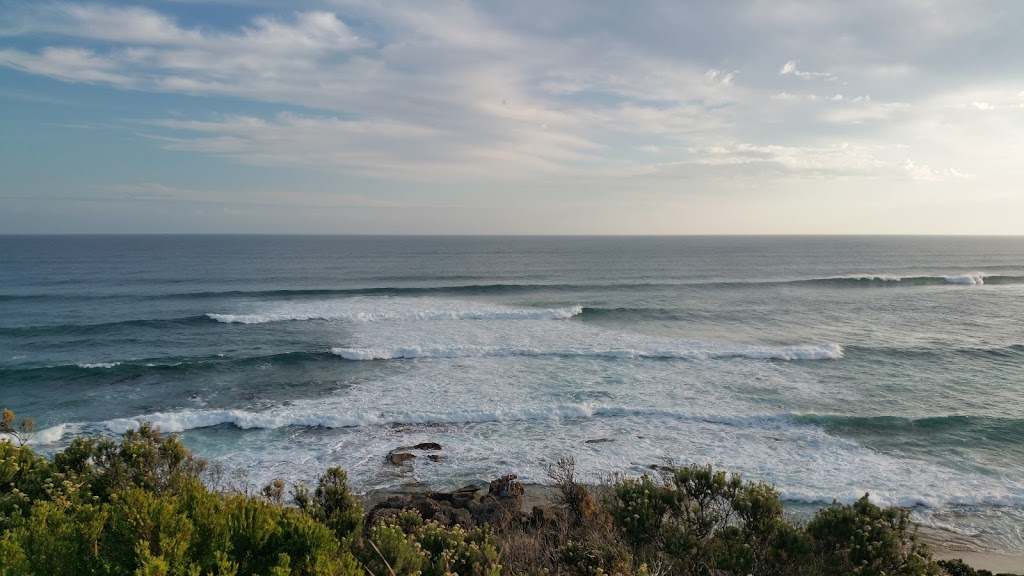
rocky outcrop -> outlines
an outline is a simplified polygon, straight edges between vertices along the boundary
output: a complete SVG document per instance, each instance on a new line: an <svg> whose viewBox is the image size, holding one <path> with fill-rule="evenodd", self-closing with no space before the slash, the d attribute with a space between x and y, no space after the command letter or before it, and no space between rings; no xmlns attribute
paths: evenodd
<svg viewBox="0 0 1024 576"><path fill-rule="evenodd" d="M403 495L391 495L373 507L367 515L367 527L383 519L395 515L404 510L416 510L426 520L432 520L449 527L458 524L466 528L470 528L486 523L499 527L516 523L542 525L553 522L559 517L562 511L551 508L536 507L527 514L522 511L523 486L512 473L488 483L487 493L479 497L480 486L467 486L451 492L434 492L428 491Z"/></svg>
<svg viewBox="0 0 1024 576"><path fill-rule="evenodd" d="M429 460L433 462L442 462L447 458L442 454L435 454L443 449L439 443L431 442L426 442L410 446L399 447L392 450L385 456L385 462L395 466L406 468L411 468L413 459L414 460L419 456L424 456ZM433 452L429 454L423 454L426 452Z"/></svg>

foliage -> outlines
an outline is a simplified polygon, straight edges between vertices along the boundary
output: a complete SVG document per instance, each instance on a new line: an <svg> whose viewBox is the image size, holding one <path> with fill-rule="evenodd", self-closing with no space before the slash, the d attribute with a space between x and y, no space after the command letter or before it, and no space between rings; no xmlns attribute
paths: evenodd
<svg viewBox="0 0 1024 576"><path fill-rule="evenodd" d="M855 574L869 576L943 574L937 563L933 562L926 547L917 542L914 527L910 521L908 509L898 508L881 508L871 503L866 495L853 504L845 506L836 504L821 510L807 526L807 531L812 540L815 554L825 560L823 569L825 574Z"/></svg>
<svg viewBox="0 0 1024 576"><path fill-rule="evenodd" d="M193 456L176 436L165 436L146 424L116 440L79 437L50 461L35 453L27 443L33 424L15 424L14 413L4 410L0 425L0 492L0 576L97 574L111 576L364 576L488 576L516 574L649 576L654 573L702 576L749 575L985 575L958 561L933 561L926 547L918 542L907 509L877 507L865 497L850 505L833 504L802 525L785 518L778 492L771 485L750 482L704 465L668 468L661 477L623 478L604 488L601 500L575 478L575 461L565 457L548 471L558 490L557 505L495 526L448 526L423 519L418 511L406 510L366 526L363 505L349 488L347 474L337 467L327 470L312 490L298 484L290 492L294 505L285 505L285 483L276 480L257 494L213 491L204 479L207 463Z"/></svg>

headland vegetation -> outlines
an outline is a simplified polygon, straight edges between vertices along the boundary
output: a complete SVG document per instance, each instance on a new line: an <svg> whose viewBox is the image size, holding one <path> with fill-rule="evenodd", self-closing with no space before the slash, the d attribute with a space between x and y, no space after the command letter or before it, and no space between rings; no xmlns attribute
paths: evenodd
<svg viewBox="0 0 1024 576"><path fill-rule="evenodd" d="M511 474L481 486L471 486L455 491L387 495L368 509L349 486L346 473L338 467L326 470L313 488L276 481L259 489L227 483L220 469L193 455L176 435L164 435L148 424L124 433L120 439L82 436L49 459L35 452L28 443L34 425L4 409L0 434L0 576L103 574L145 576L236 576L249 575L370 576L629 575L780 575L951 576L992 575L957 560L935 560L927 546L919 541L907 509L877 507L866 496L851 505L832 504L805 521L787 516L775 487L704 466L668 466L641 477L617 477L602 486L587 486L576 479L573 458L563 458L550 468L553 501L523 510L524 486Z"/></svg>

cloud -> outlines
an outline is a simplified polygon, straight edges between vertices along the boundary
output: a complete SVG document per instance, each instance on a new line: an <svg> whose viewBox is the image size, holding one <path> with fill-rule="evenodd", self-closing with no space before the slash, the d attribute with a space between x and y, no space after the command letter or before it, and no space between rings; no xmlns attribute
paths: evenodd
<svg viewBox="0 0 1024 576"><path fill-rule="evenodd" d="M676 3L641 0L639 7L572 0L556 5L539 0L505 3L332 0L293 7L272 3L244 4L209 22L196 17L200 7L166 3L131 6L84 3L15 3L0 26L0 66L65 82L84 82L133 92L133 119L119 122L166 150L224 160L225 171L236 165L273 167L298 176L315 173L437 186L440 194L457 180L484 191L496 180L515 182L520 189L581 190L604 195L631 178L654 190L678 188L680 170L693 171L685 186L714 196L718 176L733 172L786 181L861 178L959 181L944 165L977 175L1011 174L1024 93L1005 81L1020 67L1012 53L1017 32L979 5L955 0L939 11L918 0L847 2L786 0L727 3ZM143 106L150 93L170 94L157 105ZM1018 4L1004 4L1003 16L1012 16ZM971 123L984 123L984 135Z"/></svg>
<svg viewBox="0 0 1024 576"><path fill-rule="evenodd" d="M438 207L424 204L412 204L381 199L362 195L332 192L315 193L301 190L246 190L242 193L222 190L200 190L171 186L157 182L138 182L111 185L99 190L99 194L91 197L92 201L113 202L163 202L223 206L227 208L248 207L268 207L353 208L415 208Z"/></svg>
<svg viewBox="0 0 1024 576"><path fill-rule="evenodd" d="M713 68L707 71L704 76L706 81L712 84L720 84L726 86L731 85L738 71L732 71L728 72Z"/></svg>
<svg viewBox="0 0 1024 576"><path fill-rule="evenodd" d="M587 141L545 130L537 126L518 134L508 134L504 141L485 146L470 140L453 139L443 131L418 124L384 120L352 120L329 116L313 116L283 113L269 120L251 116L229 116L206 121L167 119L155 125L166 130L152 136L167 149L192 151L227 157L246 164L298 167L330 166L368 175L415 179L427 176L444 179L495 176L514 178L526 167L539 172L553 170L556 161L579 157L573 149L591 146ZM507 167L496 173L496 164ZM530 140L528 147L519 140Z"/></svg>
<svg viewBox="0 0 1024 576"><path fill-rule="evenodd" d="M960 172L953 168L939 169L934 169L926 164L907 159L903 165L908 176L912 179L918 181L931 181L931 182L955 179L962 179L969 178L972 176Z"/></svg>
<svg viewBox="0 0 1024 576"><path fill-rule="evenodd" d="M807 79L818 78L832 80L837 79L833 74L825 72L811 72L803 71L798 69L799 60L790 60L785 63L779 71L779 75L784 76L793 76L799 78Z"/></svg>
<svg viewBox="0 0 1024 576"><path fill-rule="evenodd" d="M47 47L34 54L9 49L0 50L0 66L5 66L66 81L109 84L120 87L132 87L135 83L133 78L120 72L117 64L89 50L81 48Z"/></svg>
<svg viewBox="0 0 1024 576"><path fill-rule="evenodd" d="M911 108L910 104L898 102L879 102L871 100L870 97L859 97L851 99L833 97L832 101L836 103L836 107L826 110L820 117L823 122L831 124L862 124L866 123L891 120L898 115L907 111Z"/></svg>
<svg viewBox="0 0 1024 576"><path fill-rule="evenodd" d="M740 167L768 173L773 172L797 176L817 178L835 176L869 176L877 174L890 165L878 155L881 150L877 147L845 143L828 146L786 146L741 143L737 144L706 147L692 150L695 164L714 167Z"/></svg>

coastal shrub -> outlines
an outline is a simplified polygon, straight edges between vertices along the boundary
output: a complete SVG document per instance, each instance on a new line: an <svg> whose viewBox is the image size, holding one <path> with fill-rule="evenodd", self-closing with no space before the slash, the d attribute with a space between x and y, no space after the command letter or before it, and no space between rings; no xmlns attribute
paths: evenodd
<svg viewBox="0 0 1024 576"><path fill-rule="evenodd" d="M610 497L606 499L605 506L612 518L615 526L625 541L635 550L659 546L662 542L662 529L669 506L668 495L663 484L656 482L646 474L638 478L626 478L615 483Z"/></svg>
<svg viewBox="0 0 1024 576"><path fill-rule="evenodd" d="M942 575L942 569L931 558L930 552L916 540L916 530L910 520L909 510L902 508L881 508L871 503L866 495L851 505L834 504L819 511L807 526L807 532L812 541L815 555L822 560L822 574L837 575L855 574L864 576L905 575Z"/></svg>
<svg viewBox="0 0 1024 576"><path fill-rule="evenodd" d="M35 425L33 420L24 418L18 421L13 411L5 408L0 413L0 434L8 437L20 446L25 446L35 433Z"/></svg>
<svg viewBox="0 0 1024 576"><path fill-rule="evenodd" d="M54 457L54 464L59 470L74 475L87 486L89 492L106 502L114 492L135 487L159 493L175 489L179 484L199 475L205 470L206 462L193 456L176 435L162 436L157 429L147 423L142 425L136 430L129 430L124 433L120 442L105 438L85 437L76 438L70 446Z"/></svg>
<svg viewBox="0 0 1024 576"><path fill-rule="evenodd" d="M453 526L425 520L416 510L404 510L366 526L363 504L350 490L344 470L329 468L312 490L300 485L291 490L294 506L284 504L285 484L276 480L258 494L213 491L204 480L205 462L193 456L179 440L145 424L118 439L78 438L48 461L13 434L0 439L0 576L26 576L96 574L111 576L394 576L603 575L642 576L675 574L699 576L984 575L956 561L933 562L926 547L918 542L907 509L875 507L866 497L850 505L833 504L802 525L785 518L779 494L771 485L748 482L705 465L666 469L662 477L624 478L605 488L600 504L575 477L575 461L565 457L548 471L558 490L556 507L538 507L529 515L513 516L496 525ZM16 427L13 413L3 413L3 429L31 430Z"/></svg>
<svg viewBox="0 0 1024 576"><path fill-rule="evenodd" d="M389 519L385 519L370 528L360 559L368 572L376 576L384 576L390 574L400 576L419 575L429 563L430 556L415 539L413 535L407 535L398 524Z"/></svg>
<svg viewBox="0 0 1024 576"><path fill-rule="evenodd" d="M963 562L961 559L954 559L952 560L939 560L937 563L945 572L949 576L993 576L992 572L988 570L977 570ZM995 575L998 576L1005 576L1003 575Z"/></svg>
<svg viewBox="0 0 1024 576"><path fill-rule="evenodd" d="M0 530L4 529L11 514L27 515L33 501L50 498L47 489L53 486L54 466L44 458L38 455L28 446L17 445L11 442L0 441Z"/></svg>
<svg viewBox="0 0 1024 576"><path fill-rule="evenodd" d="M370 571L378 575L374 567L380 568L382 560L386 560L396 574L403 574L396 567L395 562L407 568L417 566L424 576L445 576L451 574L462 576L497 576L502 573L498 548L498 540L489 526L476 527L468 530L458 525L447 527L433 521L425 521L417 510L403 510L397 514L382 519L369 529L369 537L363 548L362 554ZM404 536L404 540L398 537L399 532ZM415 557L406 562L405 557Z"/></svg>
<svg viewBox="0 0 1024 576"><path fill-rule="evenodd" d="M327 470L325 474L319 479L313 501L316 518L331 528L340 540L353 540L359 533L363 525L364 512L361 502L356 498L349 488L347 482L347 473L340 468L334 467Z"/></svg>

